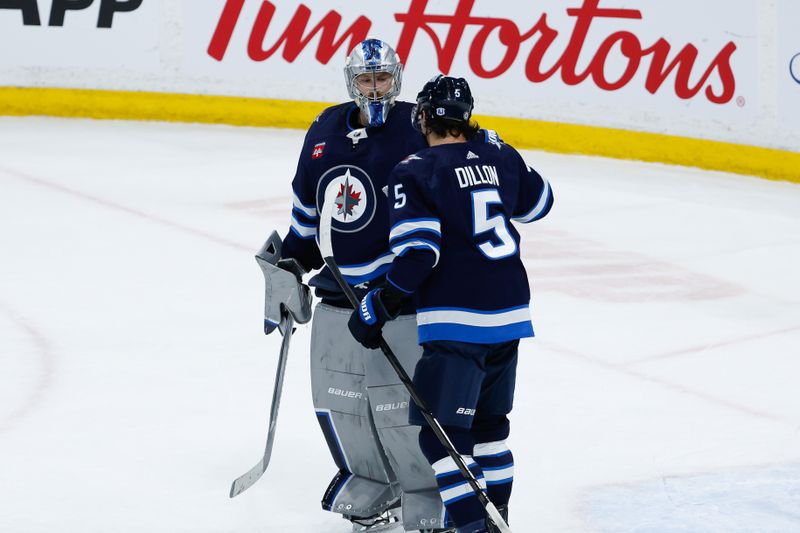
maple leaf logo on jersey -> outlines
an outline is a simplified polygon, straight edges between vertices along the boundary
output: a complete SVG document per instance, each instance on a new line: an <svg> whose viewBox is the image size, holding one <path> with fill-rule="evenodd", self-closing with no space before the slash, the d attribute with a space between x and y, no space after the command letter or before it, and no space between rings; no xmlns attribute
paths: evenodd
<svg viewBox="0 0 800 533"><path fill-rule="evenodd" d="M375 216L378 203L375 186L370 177L363 169L352 165L336 165L324 172L317 182L316 201L317 207L321 209L326 200L332 196L331 227L333 231L341 233L355 233L361 231L372 221Z"/></svg>
<svg viewBox="0 0 800 533"><path fill-rule="evenodd" d="M361 200L361 192L355 192L350 181L351 176L349 171L349 169L345 175L345 182L340 185L340 191L335 200L338 210L337 214L342 215L345 220L348 215L353 216L353 208L357 206Z"/></svg>
<svg viewBox="0 0 800 533"><path fill-rule="evenodd" d="M324 152L325 142L323 142L315 145L312 154L312 159L316 159L321 158Z"/></svg>

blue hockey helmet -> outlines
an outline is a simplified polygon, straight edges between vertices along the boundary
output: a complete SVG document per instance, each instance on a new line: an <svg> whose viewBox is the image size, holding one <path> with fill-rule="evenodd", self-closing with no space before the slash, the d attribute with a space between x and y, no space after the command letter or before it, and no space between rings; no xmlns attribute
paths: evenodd
<svg viewBox="0 0 800 533"><path fill-rule="evenodd" d="M369 126L379 126L386 122L388 114L401 90L403 64L393 48L379 39L367 39L356 46L351 52L346 61L344 69L345 78L350 97L354 100L367 120Z"/></svg>
<svg viewBox="0 0 800 533"><path fill-rule="evenodd" d="M465 79L445 76L439 74L427 82L417 96L417 103L412 114L414 125L417 129L421 130L420 120L423 113L430 119L440 119L457 123L468 123L474 107L474 100L469 85Z"/></svg>

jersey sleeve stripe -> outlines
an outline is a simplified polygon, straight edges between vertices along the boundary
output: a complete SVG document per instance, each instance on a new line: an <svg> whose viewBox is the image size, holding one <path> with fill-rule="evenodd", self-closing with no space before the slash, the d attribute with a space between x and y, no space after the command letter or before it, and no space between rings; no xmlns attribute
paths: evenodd
<svg viewBox="0 0 800 533"><path fill-rule="evenodd" d="M402 292L406 294L411 294L413 291L408 290L402 287L392 280L388 274L387 273L386 280L387 282Z"/></svg>
<svg viewBox="0 0 800 533"><path fill-rule="evenodd" d="M305 235L293 227L291 227L290 230L293 234L300 238L305 240L312 239L316 236L314 235Z"/></svg>
<svg viewBox="0 0 800 533"><path fill-rule="evenodd" d="M300 237L304 239L308 239L316 237L317 230L316 225L309 225L300 223L294 215L292 215L291 220L291 230Z"/></svg>
<svg viewBox="0 0 800 533"><path fill-rule="evenodd" d="M412 229L408 231L390 238L390 242L396 243L396 241L401 240L412 238L423 238L426 236L438 239L442 237L440 231L430 228L418 228L416 229Z"/></svg>
<svg viewBox="0 0 800 533"><path fill-rule="evenodd" d="M304 214L306 216L313 219L318 218L318 215L316 207L303 204L297 195L293 193L293 207Z"/></svg>
<svg viewBox="0 0 800 533"><path fill-rule="evenodd" d="M320 217L312 217L308 216L305 212L300 210L296 208L292 208L291 214L296 217L299 222L306 225L317 225Z"/></svg>
<svg viewBox="0 0 800 533"><path fill-rule="evenodd" d="M401 256L409 250L412 249L429 249L434 252L435 256L436 256L433 267L438 263L440 253L439 246L435 243L427 240L419 239L405 241L391 247L392 252L397 256Z"/></svg>
<svg viewBox="0 0 800 533"><path fill-rule="evenodd" d="M524 215L519 217L515 217L512 219L524 223L528 223L536 220L545 215L552 198L552 192L548 180L543 177L544 187L536 204L531 211Z"/></svg>
<svg viewBox="0 0 800 533"><path fill-rule="evenodd" d="M441 225L439 219L431 218L421 218L419 219L407 219L397 223L391 228L389 238L392 240L401 236L418 231L428 231L441 236Z"/></svg>
<svg viewBox="0 0 800 533"><path fill-rule="evenodd" d="M375 278L387 271L394 257L393 253L387 253L370 262L356 265L341 265L340 270L345 278L350 283L358 283L370 280Z"/></svg>

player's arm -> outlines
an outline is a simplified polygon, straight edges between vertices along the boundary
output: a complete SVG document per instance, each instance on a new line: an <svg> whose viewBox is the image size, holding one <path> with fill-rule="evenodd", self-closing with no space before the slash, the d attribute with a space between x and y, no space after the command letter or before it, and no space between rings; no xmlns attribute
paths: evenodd
<svg viewBox="0 0 800 533"><path fill-rule="evenodd" d="M553 205L554 197L549 182L537 172L525 163L520 155L516 153L518 163L520 180L516 206L512 215L512 219L518 222L527 223L543 218L548 214Z"/></svg>
<svg viewBox="0 0 800 533"><path fill-rule="evenodd" d="M381 329L386 322L397 317L405 300L412 295L432 271L438 261L441 237L441 222L435 211L426 203L426 197L421 190L421 185L410 171L407 160L397 166L390 176L388 193L390 209L390 247L395 257L386 276L387 283L383 287L372 290L365 295L358 309L353 311L348 326L355 339L368 348L378 348Z"/></svg>
<svg viewBox="0 0 800 533"><path fill-rule="evenodd" d="M430 171L424 161L412 161L408 166L398 165L389 179L390 221L390 248L395 257L386 276L388 284L402 293L409 295L416 292L438 263L441 243L441 220L429 192L425 190L427 182L422 179Z"/></svg>
<svg viewBox="0 0 800 533"><path fill-rule="evenodd" d="M292 184L292 193L293 199L290 220L290 228L283 242L281 254L283 258L293 258L299 262L306 271L317 269L324 264L316 242L319 223L319 214L316 206L315 177L307 170L307 165L311 158L312 143L308 140L313 127L306 139L298 161L297 169Z"/></svg>

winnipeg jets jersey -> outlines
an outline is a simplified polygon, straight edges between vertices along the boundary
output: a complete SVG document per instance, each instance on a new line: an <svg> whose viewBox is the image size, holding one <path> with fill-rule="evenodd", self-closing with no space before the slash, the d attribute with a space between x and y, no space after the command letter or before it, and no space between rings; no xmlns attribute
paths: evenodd
<svg viewBox="0 0 800 533"><path fill-rule="evenodd" d="M411 126L411 103L397 102L390 112L384 126L374 128L354 128L359 111L353 102L327 108L313 123L306 136L292 184L294 198L290 230L283 243L282 256L295 258L308 269L320 268L323 263L317 246L320 211L327 191L333 187L338 193L332 224L332 246L336 260L346 280L353 285L383 277L393 258L388 245L389 216L386 189L388 176L392 168L405 157L425 147L424 137ZM336 285L326 267L316 285L335 289Z"/></svg>
<svg viewBox="0 0 800 533"><path fill-rule="evenodd" d="M540 219L548 213L553 203L553 195L549 183L525 163L519 153L510 146L497 141L487 143L482 139L461 143L438 145L413 154L395 167L389 179L390 223L390 248L397 257L386 276L388 281L407 293L415 293L419 341L450 340L486 344L533 336L529 307L530 293L526 272L520 257L519 234L510 221L525 223Z"/></svg>

